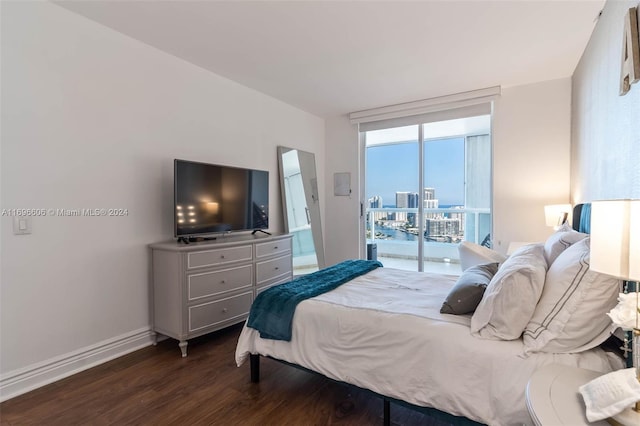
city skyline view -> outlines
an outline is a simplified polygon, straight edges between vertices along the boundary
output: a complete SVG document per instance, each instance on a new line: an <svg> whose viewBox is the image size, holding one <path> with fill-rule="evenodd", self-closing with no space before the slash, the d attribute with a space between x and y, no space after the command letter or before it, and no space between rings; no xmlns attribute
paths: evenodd
<svg viewBox="0 0 640 426"><path fill-rule="evenodd" d="M371 146L367 148L366 195L368 200L376 195L382 198L382 206L387 207L396 207L396 192L418 193L422 190L418 186L418 145L417 140L406 142ZM459 137L426 141L424 151L424 188L435 188L435 198L439 200L439 206L464 205L464 138Z"/></svg>

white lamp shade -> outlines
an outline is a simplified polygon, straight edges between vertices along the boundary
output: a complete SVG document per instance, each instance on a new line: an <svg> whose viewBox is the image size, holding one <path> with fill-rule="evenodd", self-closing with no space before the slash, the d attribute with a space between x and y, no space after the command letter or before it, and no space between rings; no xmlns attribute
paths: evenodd
<svg viewBox="0 0 640 426"><path fill-rule="evenodd" d="M571 204L557 204L555 205L546 205L544 209L545 209L545 220L547 226L552 227L562 225L562 220L567 219L571 211Z"/></svg>
<svg viewBox="0 0 640 426"><path fill-rule="evenodd" d="M590 269L626 280L640 281L640 200L615 200L611 201L596 201L592 202L591 219Z"/></svg>

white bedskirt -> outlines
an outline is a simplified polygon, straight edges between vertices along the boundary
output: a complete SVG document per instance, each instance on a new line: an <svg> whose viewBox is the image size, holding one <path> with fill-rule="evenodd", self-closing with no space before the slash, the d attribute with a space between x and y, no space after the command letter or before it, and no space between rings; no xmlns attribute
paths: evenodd
<svg viewBox="0 0 640 426"><path fill-rule="evenodd" d="M605 372L624 367L622 361L597 348L577 354L559 354L537 353L524 357L522 340L506 341L481 340L470 335L470 317L439 314L439 308L457 277L384 268L379 268L332 291L300 303L294 316L291 342L261 339L257 331L244 326L236 350L236 364L242 366L250 353L274 357L320 373L328 377L417 405L436 408L454 415L493 425L532 424L525 405L525 387L534 370L544 365L557 363Z"/></svg>

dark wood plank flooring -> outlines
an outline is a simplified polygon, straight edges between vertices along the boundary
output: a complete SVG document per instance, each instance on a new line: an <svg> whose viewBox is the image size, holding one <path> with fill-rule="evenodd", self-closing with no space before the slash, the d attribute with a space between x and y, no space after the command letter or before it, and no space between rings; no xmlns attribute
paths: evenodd
<svg viewBox="0 0 640 426"><path fill-rule="evenodd" d="M342 385L317 375L268 359L261 359L261 381L257 384L250 383L249 362L239 368L235 366L234 353L241 326L236 326L189 341L188 357L182 358L175 340L167 339L152 347L148 347L0 404L0 422L1 426L16 425L269 425L382 425L383 402L380 398L367 392ZM396 425L419 425L442 426L446 424L411 409L391 404L392 423Z"/></svg>

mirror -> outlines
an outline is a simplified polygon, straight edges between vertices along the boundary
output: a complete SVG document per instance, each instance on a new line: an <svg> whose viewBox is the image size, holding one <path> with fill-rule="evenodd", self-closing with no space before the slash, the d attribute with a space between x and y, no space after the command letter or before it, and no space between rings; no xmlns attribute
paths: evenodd
<svg viewBox="0 0 640 426"><path fill-rule="evenodd" d="M278 156L285 231L293 235L293 275L301 275L317 271L325 266L317 180L314 153L279 146L278 151Z"/></svg>

